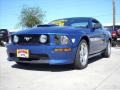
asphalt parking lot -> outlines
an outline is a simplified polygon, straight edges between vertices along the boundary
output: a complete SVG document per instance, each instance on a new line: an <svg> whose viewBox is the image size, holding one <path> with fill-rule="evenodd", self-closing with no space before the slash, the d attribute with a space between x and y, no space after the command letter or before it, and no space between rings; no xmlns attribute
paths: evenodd
<svg viewBox="0 0 120 90"><path fill-rule="evenodd" d="M116 47L112 48L112 53L110 58L103 58L100 56L98 56L89 60L89 64L87 68L82 70L76 70L72 68L72 67L68 65L60 66L40 65L33 65L25 66L23 67L16 64L14 63L16 62L8 62L7 59L6 48L4 47L0 47L0 90L120 90L120 47Z"/></svg>

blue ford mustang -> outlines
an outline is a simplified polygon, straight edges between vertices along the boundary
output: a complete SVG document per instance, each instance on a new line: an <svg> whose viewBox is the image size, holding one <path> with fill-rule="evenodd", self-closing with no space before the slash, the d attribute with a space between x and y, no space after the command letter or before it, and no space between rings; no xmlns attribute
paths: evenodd
<svg viewBox="0 0 120 90"><path fill-rule="evenodd" d="M100 22L93 18L85 17L76 17L72 18L67 18L55 20L51 22L48 24L39 25L36 27L25 30L19 31L11 35L11 44L10 42L7 46L8 60L10 61L14 61L18 64L23 65L23 64L36 63L40 63L44 64L45 63L54 65L57 64L72 64L78 69L82 69L86 67L88 63L88 59L96 55L101 54L105 57L109 57L111 53L111 36L109 32L103 29L102 24L101 26Z"/></svg>

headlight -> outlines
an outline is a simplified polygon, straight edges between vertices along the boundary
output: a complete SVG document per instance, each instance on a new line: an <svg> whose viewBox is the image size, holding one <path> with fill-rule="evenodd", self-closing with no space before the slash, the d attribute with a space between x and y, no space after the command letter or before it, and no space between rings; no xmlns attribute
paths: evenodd
<svg viewBox="0 0 120 90"><path fill-rule="evenodd" d="M20 38L16 35L14 36L13 37L13 41L14 43L18 43L19 39Z"/></svg>
<svg viewBox="0 0 120 90"><path fill-rule="evenodd" d="M64 45L69 43L69 40L67 36L61 36L60 40L61 38L61 44L63 44Z"/></svg>
<svg viewBox="0 0 120 90"><path fill-rule="evenodd" d="M57 35L56 34L55 39L56 44L60 44L65 45L69 43L69 38L65 35Z"/></svg>
<svg viewBox="0 0 120 90"><path fill-rule="evenodd" d="M39 39L40 42L42 43L46 43L47 41L47 35L41 35Z"/></svg>

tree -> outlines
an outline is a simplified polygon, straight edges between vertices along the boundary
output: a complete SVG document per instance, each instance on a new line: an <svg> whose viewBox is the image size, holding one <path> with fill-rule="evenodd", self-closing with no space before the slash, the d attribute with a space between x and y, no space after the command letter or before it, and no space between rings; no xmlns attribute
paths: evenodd
<svg viewBox="0 0 120 90"><path fill-rule="evenodd" d="M26 28L29 28L39 24L42 24L44 19L45 13L38 7L24 7L21 12L19 25Z"/></svg>

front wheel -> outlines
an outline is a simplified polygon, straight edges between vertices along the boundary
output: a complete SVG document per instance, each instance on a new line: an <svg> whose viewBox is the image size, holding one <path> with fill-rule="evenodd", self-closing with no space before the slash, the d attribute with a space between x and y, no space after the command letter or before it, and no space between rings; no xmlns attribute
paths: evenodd
<svg viewBox="0 0 120 90"><path fill-rule="evenodd" d="M82 39L84 40L81 40L80 44L79 44L77 52L76 57L74 64L75 68L78 69L85 69L83 68L87 67L88 63L88 45L86 41L87 40Z"/></svg>

